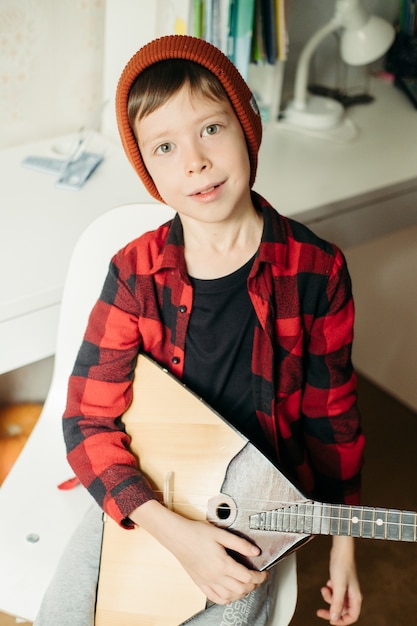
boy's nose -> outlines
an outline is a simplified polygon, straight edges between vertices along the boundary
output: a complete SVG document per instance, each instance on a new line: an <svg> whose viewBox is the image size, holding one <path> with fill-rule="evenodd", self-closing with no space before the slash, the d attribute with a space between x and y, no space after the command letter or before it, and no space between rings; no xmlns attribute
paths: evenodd
<svg viewBox="0 0 417 626"><path fill-rule="evenodd" d="M186 173L189 175L196 173L200 173L209 167L210 163L209 159L204 153L204 152L197 147L193 145L187 152L186 160L185 165Z"/></svg>
<svg viewBox="0 0 417 626"><path fill-rule="evenodd" d="M208 163L202 160L198 162L196 161L188 165L188 174L199 173L203 171L207 168L208 164Z"/></svg>

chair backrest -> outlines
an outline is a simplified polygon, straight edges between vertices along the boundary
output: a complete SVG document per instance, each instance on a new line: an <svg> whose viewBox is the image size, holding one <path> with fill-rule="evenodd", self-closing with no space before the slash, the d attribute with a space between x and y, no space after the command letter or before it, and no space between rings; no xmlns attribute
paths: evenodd
<svg viewBox="0 0 417 626"><path fill-rule="evenodd" d="M174 213L171 208L161 204L150 203L124 205L106 212L90 224L79 239L74 249L67 275L63 294L58 332L54 376L67 380L76 357L87 322L89 313L100 293L108 268L111 257L122 247L145 232L154 229L173 217Z"/></svg>
<svg viewBox="0 0 417 626"><path fill-rule="evenodd" d="M61 492L56 486L72 476L72 471L67 464L61 426L61 417L65 407L67 384L84 332L89 312L100 293L111 257L123 246L143 233L155 228L174 216L172 209L161 204L149 203L120 206L104 213L87 227L74 248L67 275L62 299L52 382L40 417L22 452L0 489L0 610L32 622L37 614L41 601L67 542L92 501L83 487Z"/></svg>

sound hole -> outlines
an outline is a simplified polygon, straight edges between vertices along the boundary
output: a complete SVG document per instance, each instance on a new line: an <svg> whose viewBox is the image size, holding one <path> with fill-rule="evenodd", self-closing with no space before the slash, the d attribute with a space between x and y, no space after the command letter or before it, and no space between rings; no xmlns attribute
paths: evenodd
<svg viewBox="0 0 417 626"><path fill-rule="evenodd" d="M217 507L216 511L217 515L220 520L228 520L231 514L231 509L228 503L222 502Z"/></svg>
<svg viewBox="0 0 417 626"><path fill-rule="evenodd" d="M209 499L207 511L207 521L224 528L229 527L235 522L237 515L237 509L235 501L231 497L226 494L219 494Z"/></svg>

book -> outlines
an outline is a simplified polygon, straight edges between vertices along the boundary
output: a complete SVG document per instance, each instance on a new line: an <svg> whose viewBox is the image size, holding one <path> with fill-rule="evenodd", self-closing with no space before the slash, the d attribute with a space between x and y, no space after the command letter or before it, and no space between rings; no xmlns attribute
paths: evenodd
<svg viewBox="0 0 417 626"><path fill-rule="evenodd" d="M277 58L282 61L287 59L288 49L288 36L287 32L286 9L286 0L276 0L275 11L276 15L277 47Z"/></svg>
<svg viewBox="0 0 417 626"><path fill-rule="evenodd" d="M277 24L276 9L276 0L262 0L262 5L265 49L267 62L273 65L276 61L278 56Z"/></svg>
<svg viewBox="0 0 417 626"><path fill-rule="evenodd" d="M231 31L233 42L233 49L231 55L231 59L234 63L241 74L246 80L251 54L252 37L254 21L255 0L236 0L233 4Z"/></svg>

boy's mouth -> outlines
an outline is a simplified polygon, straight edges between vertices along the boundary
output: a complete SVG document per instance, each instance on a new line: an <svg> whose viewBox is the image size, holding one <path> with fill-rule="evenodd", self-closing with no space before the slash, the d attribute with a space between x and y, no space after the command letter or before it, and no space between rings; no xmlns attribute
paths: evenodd
<svg viewBox="0 0 417 626"><path fill-rule="evenodd" d="M197 195L204 195L211 192L211 191L215 189L218 185L215 185L205 190L198 192L197 191Z"/></svg>
<svg viewBox="0 0 417 626"><path fill-rule="evenodd" d="M207 195L214 191L216 189L223 185L224 181L221 182L210 186L206 187L195 191L190 194L192 196L202 196Z"/></svg>

